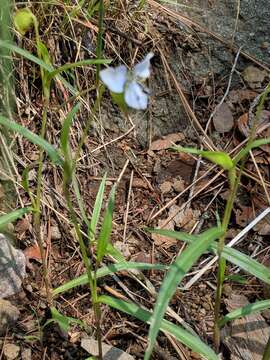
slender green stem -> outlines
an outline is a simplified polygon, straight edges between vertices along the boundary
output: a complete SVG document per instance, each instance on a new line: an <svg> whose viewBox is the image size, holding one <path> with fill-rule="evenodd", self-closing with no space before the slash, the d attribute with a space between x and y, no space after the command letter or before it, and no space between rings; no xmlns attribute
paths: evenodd
<svg viewBox="0 0 270 360"><path fill-rule="evenodd" d="M102 360L102 354L101 331L100 325L101 319L101 310L100 305L98 301L97 284L97 264L94 271L88 257L86 247L83 240L82 235L75 211L72 203L70 194L69 190L69 186L71 179L69 175L70 171L64 171L64 175L63 188L64 196L66 200L70 215L71 220L74 226L79 243L80 248L84 264L86 268L91 296L95 318L99 352L98 359Z"/></svg>
<svg viewBox="0 0 270 360"><path fill-rule="evenodd" d="M214 331L213 338L216 351L218 351L220 346L220 332L219 321L221 302L223 286L225 276L226 266L226 260L222 257L222 253L224 248L226 235L233 208L234 203L244 167L247 154L243 153L243 156L241 156L241 163L239 172L237 177L231 172L235 172L237 162L234 163L234 167L232 171L230 172L228 177L230 181L230 192L229 197L227 201L222 223L225 235L219 239L218 250L218 264L217 285L215 301L214 316ZM247 144L245 148L250 148L253 141L256 136L256 130L257 124L262 112L264 103L267 95L270 91L270 85L269 84L261 96L259 103L256 110L256 114L252 125L249 137Z"/></svg>
<svg viewBox="0 0 270 360"><path fill-rule="evenodd" d="M103 25L104 19L104 2L103 0L99 0L99 11L98 30L97 44L96 51L96 55L97 59L101 59L102 53L103 43L103 39L104 23ZM99 78L100 68L100 64L97 64L96 70L97 68L96 77L96 82L97 90L99 87Z"/></svg>
<svg viewBox="0 0 270 360"><path fill-rule="evenodd" d="M41 233L41 224L40 220L41 214L41 203L42 181L42 172L44 155L44 151L40 150L39 158L38 162L37 183L36 196L36 200L34 204L35 208L34 215L34 227L37 240L41 256L42 262L43 274L45 285L48 303L50 307L52 301L51 288L48 269L46 259L46 257L43 245ZM41 128L40 137L44 138L46 129L47 118L48 102L48 98L45 102L42 117L42 123Z"/></svg>
<svg viewBox="0 0 270 360"><path fill-rule="evenodd" d="M269 360L270 358L270 338L269 336L268 342L265 348L262 360Z"/></svg>

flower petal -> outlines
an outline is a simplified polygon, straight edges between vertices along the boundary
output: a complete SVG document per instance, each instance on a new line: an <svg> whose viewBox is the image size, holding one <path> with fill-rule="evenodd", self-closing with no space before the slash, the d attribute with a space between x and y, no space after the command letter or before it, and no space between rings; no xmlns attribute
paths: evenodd
<svg viewBox="0 0 270 360"><path fill-rule="evenodd" d="M125 101L129 107L139 110L143 110L147 108L148 102L148 95L144 92L142 87L135 81L131 81L127 86L125 90L124 97Z"/></svg>
<svg viewBox="0 0 270 360"><path fill-rule="evenodd" d="M114 67L109 67L100 71L100 78L105 85L107 86L110 91L117 93L122 93L124 90L124 86L127 79L127 69L124 65L120 65L120 66L113 68Z"/></svg>
<svg viewBox="0 0 270 360"><path fill-rule="evenodd" d="M145 79L149 77L150 75L150 62L151 58L155 55L151 52L146 55L146 56L143 60L134 66L133 73L136 76L142 79Z"/></svg>

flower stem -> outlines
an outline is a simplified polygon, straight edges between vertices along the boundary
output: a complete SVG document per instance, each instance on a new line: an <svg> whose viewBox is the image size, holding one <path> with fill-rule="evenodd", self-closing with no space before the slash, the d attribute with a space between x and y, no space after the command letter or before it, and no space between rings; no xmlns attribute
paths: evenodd
<svg viewBox="0 0 270 360"><path fill-rule="evenodd" d="M231 215L233 208L234 203L244 167L245 166L246 156L241 159L240 167L237 178L235 174L237 164L236 162L234 168L230 171L228 175L230 186L230 192L229 197L227 201L222 223L225 235L219 239L218 248L217 254L219 259L218 262L217 287L216 292L214 312L214 328L213 339L215 348L218 353L220 345L220 329L218 324L219 320L223 285L225 277L226 265L226 260L222 257L222 253L225 245L225 240ZM248 141L246 147L249 147L254 140L256 136L256 130L257 124L262 112L264 103L267 95L270 91L270 83L261 95L259 101L253 123L250 132Z"/></svg>

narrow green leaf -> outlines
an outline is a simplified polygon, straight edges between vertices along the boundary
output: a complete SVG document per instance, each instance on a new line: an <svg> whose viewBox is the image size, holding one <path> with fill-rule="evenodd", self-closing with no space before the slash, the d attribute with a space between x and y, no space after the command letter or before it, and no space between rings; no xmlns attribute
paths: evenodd
<svg viewBox="0 0 270 360"><path fill-rule="evenodd" d="M52 71L49 75L49 80L53 79L56 76L62 72L74 68L88 65L107 64L111 63L111 60L109 59L88 59L84 60L72 63L67 63Z"/></svg>
<svg viewBox="0 0 270 360"><path fill-rule="evenodd" d="M0 229L1 229L7 225L7 224L11 223L16 220L20 218L27 213L28 213L33 210L32 209L28 207L24 208L22 208L11 212L7 214L3 215L0 216Z"/></svg>
<svg viewBox="0 0 270 360"><path fill-rule="evenodd" d="M0 115L0 125L4 126L8 129L18 133L29 140L31 142L37 145L43 149L50 157L52 161L56 164L61 165L63 164L63 161L60 156L57 150L50 144L45 140L40 137L26 128L17 123L6 118Z"/></svg>
<svg viewBox="0 0 270 360"><path fill-rule="evenodd" d="M77 103L71 110L67 115L63 123L62 130L61 128L60 140L61 148L65 157L65 159L70 160L69 139L69 134L72 122L74 117L80 108L80 103Z"/></svg>
<svg viewBox="0 0 270 360"><path fill-rule="evenodd" d="M219 321L219 325L220 327L224 326L227 322L246 316L253 313L262 311L270 308L270 300L261 300L263 301L258 301L256 302L237 309L227 314Z"/></svg>
<svg viewBox="0 0 270 360"><path fill-rule="evenodd" d="M113 257L113 259L120 263L121 262L125 262L126 260L122 253L117 249L113 246L111 242L109 242L107 246L106 253L107 251L107 254Z"/></svg>
<svg viewBox="0 0 270 360"><path fill-rule="evenodd" d="M171 299L176 290L178 285L186 274L197 260L207 249L212 242L220 237L224 233L222 229L218 228L212 228L197 236L197 240L190 243L188 247L177 257L175 261L170 267L162 283L155 306L148 336L148 341L149 341L144 358L145 360L149 360L161 325L164 314Z"/></svg>
<svg viewBox="0 0 270 360"><path fill-rule="evenodd" d="M98 239L97 240L97 262L101 262L106 252L107 247L111 233L112 229L113 213L115 198L115 194L116 188L117 187L113 186L109 199L108 205L106 210L101 228Z"/></svg>
<svg viewBox="0 0 270 360"><path fill-rule="evenodd" d="M72 183L76 198L76 200L77 200L81 215L83 219L83 220L88 227L89 225L89 221L86 214L85 208L81 195L78 182L76 176L75 172L73 172L72 177Z"/></svg>
<svg viewBox="0 0 270 360"><path fill-rule="evenodd" d="M270 270L269 268L246 255L239 251L235 249L225 246L222 253L222 257L228 261L238 266L245 271L249 273L270 285ZM189 243L197 240L197 236L187 234L175 231L159 229L152 229L148 228L147 230L153 233L156 233L179 240L181 240ZM218 246L216 242L213 242L208 248L215 254L217 254L217 248Z"/></svg>
<svg viewBox="0 0 270 360"><path fill-rule="evenodd" d="M270 144L270 138L266 138L264 139L260 139L253 141L253 142L242 149L241 150L237 155L233 161L235 165L244 157L247 155L248 155L249 151L253 149L254 148L261 147L259 146Z"/></svg>
<svg viewBox="0 0 270 360"><path fill-rule="evenodd" d="M186 330L181 327L174 324L166 320L162 320L160 326L160 330L164 332L170 334L193 351L198 353L203 356L208 360L218 360L218 357L210 347L206 344L198 337L190 333ZM128 302L108 296L103 295L98 298L98 301L130 315L146 323L152 323L152 313L143 309L134 303Z"/></svg>
<svg viewBox="0 0 270 360"><path fill-rule="evenodd" d="M180 152L189 153L200 155L205 158L227 170L233 169L234 165L234 164L232 160L228 154L224 152L216 151L206 151L190 148L184 148L180 146L174 146L173 149Z"/></svg>
<svg viewBox="0 0 270 360"><path fill-rule="evenodd" d="M24 189L30 198L32 206L35 208L36 204L36 201L30 189L29 182L29 175L30 167L28 166L23 170L22 177L22 185Z"/></svg>
<svg viewBox="0 0 270 360"><path fill-rule="evenodd" d="M91 220L90 224L88 228L88 237L90 242L95 238L96 230L97 225L99 220L101 210L103 201L105 188L106 178L106 173L105 173L100 184L98 192L96 196L96 198L94 206Z"/></svg>
<svg viewBox="0 0 270 360"><path fill-rule="evenodd" d="M77 324L81 326L84 330L85 326L84 323L80 320L76 319L72 317L65 316L59 312L58 311L55 307L51 307L50 309L52 318L46 321L46 322L43 326L43 327L47 326L51 323L53 322L57 323L62 331L67 334L70 328L70 325L73 324Z"/></svg>
<svg viewBox="0 0 270 360"><path fill-rule="evenodd" d="M167 266L159 264L138 263L136 262L123 262L121 263L111 264L98 269L97 272L97 278L101 278L106 276L120 271L137 270L166 270ZM75 287L76 287L88 284L88 279L87 274L84 274L72 280L67 282L64 284L53 290L53 297L59 294L67 291Z"/></svg>
<svg viewBox="0 0 270 360"><path fill-rule="evenodd" d="M36 56L33 55L29 52L11 43L6 41L0 40L0 48L2 47L14 52L18 54L35 63L44 69L48 71L48 73L51 73L57 70L53 68L53 67L47 64ZM66 87L70 92L73 95L77 95L78 92L71 84L58 74L57 77ZM110 60L104 60L104 64L110 62Z"/></svg>
<svg viewBox="0 0 270 360"><path fill-rule="evenodd" d="M258 262L247 255L235 249L225 246L222 255L226 260L238 266L245 271L250 274L251 274L261 280L270 285L270 269L264 265ZM215 249L215 253L217 254L216 249L217 251L217 246Z"/></svg>

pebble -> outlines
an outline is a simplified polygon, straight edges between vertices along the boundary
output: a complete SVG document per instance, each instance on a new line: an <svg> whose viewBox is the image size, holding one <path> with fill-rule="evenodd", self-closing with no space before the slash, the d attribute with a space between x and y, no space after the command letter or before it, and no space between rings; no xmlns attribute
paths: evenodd
<svg viewBox="0 0 270 360"><path fill-rule="evenodd" d="M52 226L51 229L51 239L54 240L60 240L62 237L62 235L60 231L58 226Z"/></svg>
<svg viewBox="0 0 270 360"><path fill-rule="evenodd" d="M160 189L162 194L165 194L170 192L172 188L172 183L168 181L163 182L160 186Z"/></svg>
<svg viewBox="0 0 270 360"><path fill-rule="evenodd" d="M20 291L22 280L26 274L25 266L26 264L26 260L24 255L22 251L15 248L13 246L7 238L2 234L0 234L0 288L0 299L11 296L15 294Z"/></svg>
<svg viewBox="0 0 270 360"><path fill-rule="evenodd" d="M3 348L3 353L6 359L7 360L13 360L17 358L19 354L20 350L20 347L14 344L8 343L6 343Z"/></svg>
<svg viewBox="0 0 270 360"><path fill-rule="evenodd" d="M0 299L0 336L5 335L7 329L14 324L17 320L20 314L19 310L7 300Z"/></svg>
<svg viewBox="0 0 270 360"><path fill-rule="evenodd" d="M23 350L21 354L21 359L24 360L30 360L32 359L32 355L31 350L30 348Z"/></svg>

